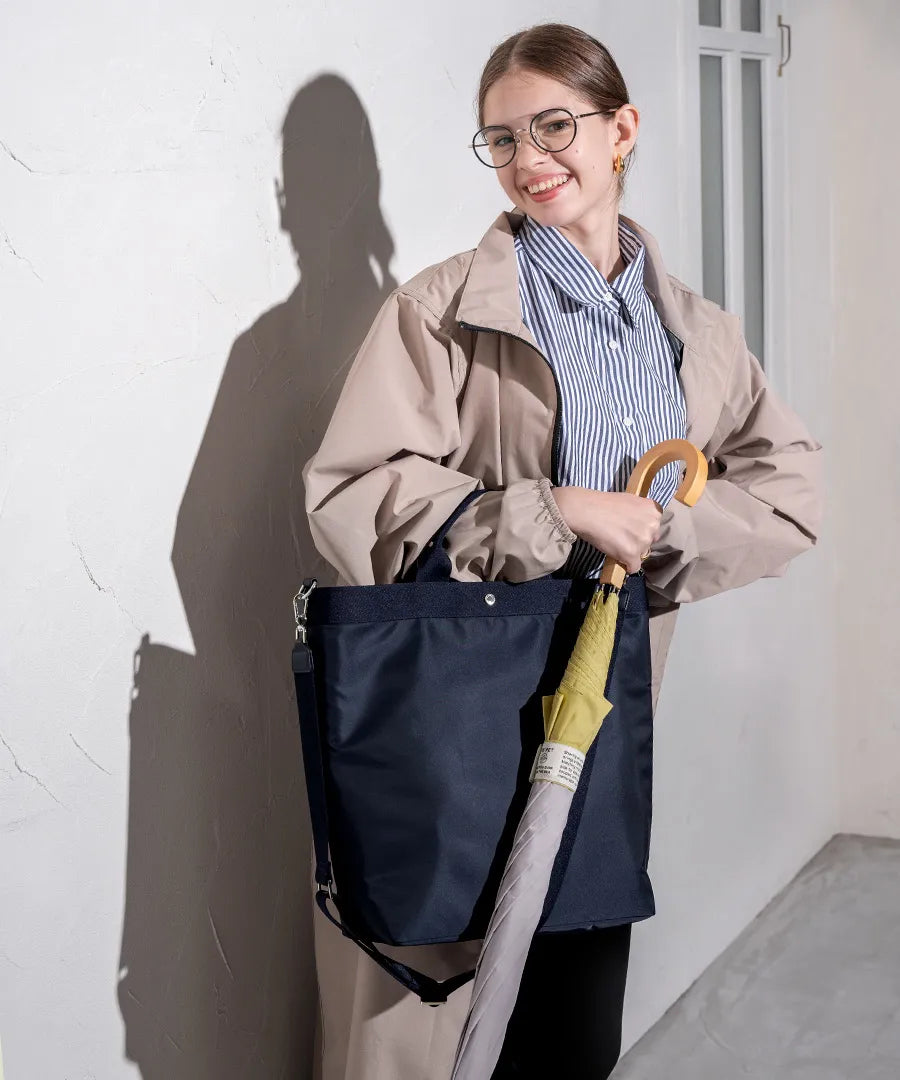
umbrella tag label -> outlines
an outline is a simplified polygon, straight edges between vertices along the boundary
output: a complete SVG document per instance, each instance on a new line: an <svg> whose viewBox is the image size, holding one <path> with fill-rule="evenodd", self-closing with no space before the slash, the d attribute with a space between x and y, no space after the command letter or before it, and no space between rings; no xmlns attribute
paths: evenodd
<svg viewBox="0 0 900 1080"><path fill-rule="evenodd" d="M585 755L571 746L561 743L548 741L543 743L538 749L529 779L532 783L536 781L554 782L574 792L576 790L585 760Z"/></svg>

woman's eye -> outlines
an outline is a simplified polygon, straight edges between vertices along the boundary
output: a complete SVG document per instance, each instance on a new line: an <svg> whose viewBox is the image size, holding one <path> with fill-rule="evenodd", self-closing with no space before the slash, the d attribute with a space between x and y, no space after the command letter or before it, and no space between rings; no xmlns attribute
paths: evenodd
<svg viewBox="0 0 900 1080"><path fill-rule="evenodd" d="M544 131L549 134L558 134L564 131L568 127L570 122L566 120L560 120L548 123L544 127Z"/></svg>
<svg viewBox="0 0 900 1080"><path fill-rule="evenodd" d="M503 148L509 145L513 141L511 135L500 135L494 137L491 141L491 146L498 148Z"/></svg>

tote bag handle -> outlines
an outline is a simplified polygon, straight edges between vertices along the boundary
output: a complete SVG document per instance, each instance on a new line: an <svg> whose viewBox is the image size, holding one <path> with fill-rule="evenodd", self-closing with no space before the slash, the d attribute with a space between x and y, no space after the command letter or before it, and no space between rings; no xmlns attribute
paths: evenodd
<svg viewBox="0 0 900 1080"><path fill-rule="evenodd" d="M451 527L474 500L484 493L486 489L481 488L469 492L422 550L417 558L411 565L402 580L421 582L450 580L452 569L451 560L443 543Z"/></svg>

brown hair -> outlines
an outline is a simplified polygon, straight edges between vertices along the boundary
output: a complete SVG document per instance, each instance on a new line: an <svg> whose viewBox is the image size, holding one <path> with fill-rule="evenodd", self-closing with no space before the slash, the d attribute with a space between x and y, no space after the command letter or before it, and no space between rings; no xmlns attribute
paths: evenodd
<svg viewBox="0 0 900 1080"><path fill-rule="evenodd" d="M621 72L611 54L602 43L578 28L564 24L548 23L534 26L514 34L493 49L481 75L477 101L477 115L479 127L484 124L484 106L487 92L500 78L513 71L531 72L547 76L565 85L610 118L622 105L629 103L628 91ZM617 177L620 198L624 191L624 179L633 159L633 148L625 158L625 168Z"/></svg>

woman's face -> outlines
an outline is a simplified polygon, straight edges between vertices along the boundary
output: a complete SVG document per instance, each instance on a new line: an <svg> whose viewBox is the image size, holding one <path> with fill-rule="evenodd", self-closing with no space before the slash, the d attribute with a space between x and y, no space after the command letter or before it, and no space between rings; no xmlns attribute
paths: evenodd
<svg viewBox="0 0 900 1080"><path fill-rule="evenodd" d="M632 105L622 106L612 118L595 115L578 120L576 138L566 149L553 153L538 148L527 133L531 117L547 108L564 107L575 115L594 111L596 107L563 84L545 75L522 71L513 71L500 78L487 93L484 106L484 126L505 125L515 131L521 128L519 149L511 162L495 171L502 188L513 203L540 224L561 227L576 225L589 228L601 220L607 208L618 203L618 186L613 166L616 155L626 156L637 138L638 112ZM541 183L556 180L564 183L542 192L528 190Z"/></svg>

